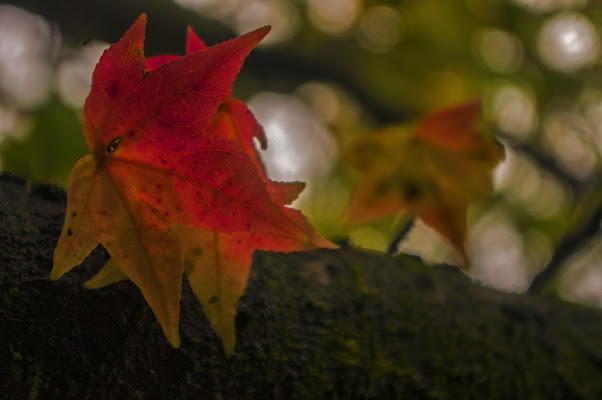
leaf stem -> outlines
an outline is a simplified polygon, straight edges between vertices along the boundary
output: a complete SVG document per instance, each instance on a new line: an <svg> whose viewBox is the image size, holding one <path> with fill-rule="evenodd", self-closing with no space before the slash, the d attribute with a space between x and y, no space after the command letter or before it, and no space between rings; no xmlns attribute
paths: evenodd
<svg viewBox="0 0 602 400"><path fill-rule="evenodd" d="M399 232L392 241L389 246L387 250L387 255L393 255L397 253L399 245L401 244L413 227L416 218L413 216L408 219Z"/></svg>

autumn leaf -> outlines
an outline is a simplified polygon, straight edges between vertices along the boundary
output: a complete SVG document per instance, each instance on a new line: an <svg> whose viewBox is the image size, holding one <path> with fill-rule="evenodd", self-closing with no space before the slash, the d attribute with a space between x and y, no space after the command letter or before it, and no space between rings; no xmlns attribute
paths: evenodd
<svg viewBox="0 0 602 400"><path fill-rule="evenodd" d="M309 242L305 243L277 236L253 233L241 232L230 235L209 231L199 231L180 227L184 247L187 277L208 318L216 332L223 342L226 354L231 354L235 345L234 318L238 301L244 292L251 264L251 257L254 250L259 249L287 252L312 249L318 247L332 247L332 244L317 235L301 214L295 210L283 208L284 212L307 232L313 232ZM254 143L255 139L263 150L267 147L267 140L262 128L244 102L230 97L219 108L213 118L210 132L238 145L249 157L256 167L274 201L279 204L290 204L304 188L305 184L297 182L282 183L269 180ZM188 27L186 45L186 53L204 50L206 46L200 38ZM174 55L152 57L147 60L146 69L151 70L178 57Z"/></svg>
<svg viewBox="0 0 602 400"><path fill-rule="evenodd" d="M192 288L217 334L222 338L226 354L230 356L235 346L234 318L238 301L244 292L252 261L252 254L255 249L269 250L283 252L309 250L319 247L331 248L335 247L316 232L299 211L282 206L282 210L299 226L310 235L307 243L284 237L259 233L241 232L230 234L186 229L182 231L186 263L186 272ZM267 177L252 139L256 137L264 149L267 143L262 129L244 103L234 99L228 99L220 108L214 119L212 132L236 143L248 154L266 183L273 200L279 204L290 204L304 188L304 184L297 182L282 183L270 181Z"/></svg>
<svg viewBox="0 0 602 400"><path fill-rule="evenodd" d="M50 278L55 280L81 262L99 242L107 249L112 258L96 277L86 283L87 288L99 287L126 276L138 286L152 309L167 338L174 347L179 346L178 324L181 280L185 264L195 266L186 270L195 277L202 266L196 262L209 234L252 235L283 241L293 249L314 248L328 242L316 233L300 213L274 201L273 191L264 173L240 146L222 135L213 134L214 117L222 103L229 99L232 84L246 56L269 31L267 26L232 40L207 48L199 41L189 41L189 54L181 57L172 56L152 59L154 64L150 68L142 52L146 19L143 13L120 41L104 52L93 74L92 87L84 107L84 135L91 153L77 162L70 176L65 223L55 251L54 264ZM237 292L246 285L247 273L232 271Z"/></svg>
<svg viewBox="0 0 602 400"><path fill-rule="evenodd" d="M179 225L177 229L181 235L182 249L185 259L185 270L193 291L201 303L204 311L212 326L222 340L227 356L232 353L235 343L234 320L237 304L245 289L252 261L253 250L260 249L284 252L308 250L318 247L334 247L331 243L319 236L300 212L286 207L281 206L283 212L309 235L309 242L303 242L284 237L257 233L241 232L225 234L207 230L200 230ZM274 202L281 205L290 204L304 188L304 184L299 182L274 182L268 179L253 140L258 142L263 150L267 147L267 141L263 130L247 106L240 100L229 98L220 107L212 119L212 124L208 131L238 145L248 156L256 167L257 171L264 181ZM97 275L85 284L87 288L97 288L127 277L115 262L107 264ZM204 50L206 47L189 26L187 34L187 53ZM163 55L148 58L145 69L149 71L178 57L174 55Z"/></svg>
<svg viewBox="0 0 602 400"><path fill-rule="evenodd" d="M348 149L347 160L361 172L360 182L347 211L348 220L352 222L368 221L393 215L404 211L416 216L443 235L466 260L465 242L467 234L466 216L469 202L483 200L493 194L491 172L495 165L503 159L503 149L479 122L480 102L474 101L433 113L417 124L414 129L400 126L391 127L356 140Z"/></svg>
<svg viewBox="0 0 602 400"><path fill-rule="evenodd" d="M238 145L250 158L258 169L276 203L290 204L306 186L301 182L275 182L268 180L254 142L256 140L264 151L267 147L267 140L263 129L256 120L254 116L245 103L235 98L229 98L221 104L217 112L213 117L210 132ZM205 44L194 32L191 27L187 27L186 50L187 54L207 49ZM146 72L152 70L178 57L177 55L158 55L147 59L145 67Z"/></svg>

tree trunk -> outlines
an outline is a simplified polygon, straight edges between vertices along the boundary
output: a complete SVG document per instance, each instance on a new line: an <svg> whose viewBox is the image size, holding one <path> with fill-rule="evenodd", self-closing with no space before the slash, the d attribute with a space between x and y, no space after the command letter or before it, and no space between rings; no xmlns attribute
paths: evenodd
<svg viewBox="0 0 602 400"><path fill-rule="evenodd" d="M327 250L286 254L256 252L247 290L240 303L236 319L237 343L233 356L227 359L188 284L184 282L180 331L182 342L180 349L171 348L139 291L131 282L123 281L98 290L86 290L80 285L106 261L107 253L99 246L83 264L56 282L48 281L53 251L63 222L66 200L65 192L53 186L35 184L28 190L22 179L6 174L0 176L0 394L2 399L390 399L595 399L602 398L602 324L600 311L550 298L502 293L476 285L455 268L443 266L429 267L416 257L392 257L356 249Z"/></svg>

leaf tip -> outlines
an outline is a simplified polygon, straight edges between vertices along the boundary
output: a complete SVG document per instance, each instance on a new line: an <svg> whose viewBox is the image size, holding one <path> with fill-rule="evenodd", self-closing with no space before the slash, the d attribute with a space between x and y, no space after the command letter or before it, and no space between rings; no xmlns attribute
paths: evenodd
<svg viewBox="0 0 602 400"><path fill-rule="evenodd" d="M163 331L164 335L172 347L176 349L179 348L181 343L179 335L179 329L178 318L176 317L175 321L167 321L166 323L162 323L158 318L157 320ZM156 318L157 316L156 312L155 314Z"/></svg>
<svg viewBox="0 0 602 400"><path fill-rule="evenodd" d="M333 243L329 240L325 238L321 238L321 239L318 243L319 248L330 249L337 249L341 246L336 245L338 244Z"/></svg>
<svg viewBox="0 0 602 400"><path fill-rule="evenodd" d="M196 34L193 30L191 26L187 26L186 49L187 54L203 50L207 48L207 46Z"/></svg>
<svg viewBox="0 0 602 400"><path fill-rule="evenodd" d="M223 345L226 358L230 358L232 355L234 350L235 344L235 343L233 340L232 343L229 343L223 342Z"/></svg>
<svg viewBox="0 0 602 400"><path fill-rule="evenodd" d="M146 13L142 13L136 20L124 35L121 40L126 38L133 43L136 43L141 49L143 46L144 38L145 34L147 21L147 17Z"/></svg>
<svg viewBox="0 0 602 400"><path fill-rule="evenodd" d="M64 274L55 267L54 266L48 277L49 280L51 281L55 281L59 279L59 278Z"/></svg>
<svg viewBox="0 0 602 400"><path fill-rule="evenodd" d="M175 336L169 337L168 335L167 338L172 347L176 349L180 347L180 341L179 334L176 333Z"/></svg>
<svg viewBox="0 0 602 400"><path fill-rule="evenodd" d="M269 25L265 25L267 26L264 26L255 30L256 31L250 32L256 36L256 43L259 43L271 30L271 26Z"/></svg>
<svg viewBox="0 0 602 400"><path fill-rule="evenodd" d="M128 31L136 31L140 30L145 31L147 22L147 15L146 13L142 13L136 20L132 25Z"/></svg>

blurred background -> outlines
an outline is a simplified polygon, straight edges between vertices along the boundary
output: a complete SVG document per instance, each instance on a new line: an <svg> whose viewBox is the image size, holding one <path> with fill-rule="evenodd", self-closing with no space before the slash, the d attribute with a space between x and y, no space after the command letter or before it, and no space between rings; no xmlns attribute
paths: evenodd
<svg viewBox="0 0 602 400"><path fill-rule="evenodd" d="M247 102L266 131L269 145L263 157L272 180L304 180L309 186L294 206L301 208L320 232L332 240L347 239L356 246L384 250L407 219L405 215L368 225L348 227L340 222L358 175L341 159L345 146L354 138L386 126L420 118L430 111L481 96L486 119L506 149L506 160L494 170L496 194L491 204L473 206L469 212L471 269L467 273L483 284L512 292L526 292L535 276L544 269L550 271L545 290L577 302L602 305L602 236L599 231L602 199L602 70L601 59L602 1L592 0L133 0L25 0L0 3L0 168L34 181L52 182L64 188L75 161L87 151L82 135L81 114L95 63L108 44L117 41L141 12L149 13L145 54L184 53L186 25L190 25L209 46L269 23L273 31L249 57L234 87L235 96ZM419 222L401 245L400 251L419 255L430 262L457 262L445 240Z"/></svg>

